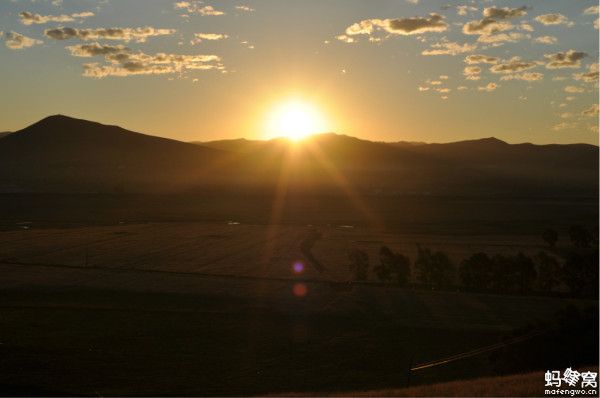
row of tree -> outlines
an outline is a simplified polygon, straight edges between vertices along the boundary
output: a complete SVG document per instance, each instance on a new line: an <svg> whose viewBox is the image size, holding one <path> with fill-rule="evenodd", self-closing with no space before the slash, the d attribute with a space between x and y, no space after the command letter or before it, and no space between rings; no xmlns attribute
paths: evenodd
<svg viewBox="0 0 600 398"><path fill-rule="evenodd" d="M585 246L579 243L562 250L556 250L551 254L542 250L532 257L520 252L515 255L498 254L490 255L483 252L474 253L459 264L454 264L445 253L418 246L417 255L414 262L415 280L420 284L440 289L446 289L459 285L464 289L473 291L506 293L555 292L564 287L573 295L594 297L598 294L598 251L597 244L593 247L593 241L584 240ZM411 262L409 257L383 246L379 252L379 261L371 270L379 281L397 284L403 286L411 281ZM358 249L354 249L349 252L350 268L356 281L364 281L368 279L370 266L368 253Z"/></svg>

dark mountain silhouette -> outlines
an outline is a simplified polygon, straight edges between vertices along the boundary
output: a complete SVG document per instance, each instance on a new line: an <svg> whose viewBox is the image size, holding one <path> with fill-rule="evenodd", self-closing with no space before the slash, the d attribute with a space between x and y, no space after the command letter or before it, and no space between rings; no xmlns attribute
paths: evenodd
<svg viewBox="0 0 600 398"><path fill-rule="evenodd" d="M0 139L12 133L10 132L0 132Z"/></svg>
<svg viewBox="0 0 600 398"><path fill-rule="evenodd" d="M233 191L271 192L283 179L288 189L310 193L348 190L381 195L414 194L481 195L598 196L598 147L590 145L540 145L524 144L512 145L493 138L444 144L396 143L373 142L342 135L330 134L317 135L299 144L290 144L285 138L267 141L249 140L225 140L194 144L140 134L117 127L60 116L52 116L0 139L0 190L44 192L178 192L221 188Z"/></svg>
<svg viewBox="0 0 600 398"><path fill-rule="evenodd" d="M0 184L25 191L100 191L104 192L119 191L168 191L193 184L197 180L205 181L205 173L227 154L221 151L163 138L136 133L117 127L57 115L48 117L24 129L4 137L0 142Z"/></svg>

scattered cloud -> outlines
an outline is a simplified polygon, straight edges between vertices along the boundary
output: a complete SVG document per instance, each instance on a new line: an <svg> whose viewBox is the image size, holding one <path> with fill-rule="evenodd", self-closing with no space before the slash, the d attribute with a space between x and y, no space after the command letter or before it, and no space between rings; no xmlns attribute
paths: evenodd
<svg viewBox="0 0 600 398"><path fill-rule="evenodd" d="M524 72L526 73L513 74L505 75L500 78L500 80L519 80L532 82L535 81L539 81L543 80L544 75L542 73L534 72Z"/></svg>
<svg viewBox="0 0 600 398"><path fill-rule="evenodd" d="M594 117L598 117L599 113L599 106L596 102L596 104L593 104L588 108L582 111L581 113L583 116Z"/></svg>
<svg viewBox="0 0 600 398"><path fill-rule="evenodd" d="M561 14L546 14L535 17L536 21L544 25L561 25L572 26L575 24L568 19L568 18Z"/></svg>
<svg viewBox="0 0 600 398"><path fill-rule="evenodd" d="M581 60L587 56L586 52L582 52L573 50L569 50L566 52L562 52L550 54L545 54L544 57L549 61L546 65L546 69L581 68Z"/></svg>
<svg viewBox="0 0 600 398"><path fill-rule="evenodd" d="M566 86L564 89L565 92L574 94L577 93L582 93L585 91L584 88L576 86Z"/></svg>
<svg viewBox="0 0 600 398"><path fill-rule="evenodd" d="M92 12L88 12L76 13L68 15L42 15L24 11L19 14L20 19L21 23L25 25L40 24L45 24L51 22L66 23L64 22L82 21L86 18L96 15Z"/></svg>
<svg viewBox="0 0 600 398"><path fill-rule="evenodd" d="M519 8L510 8L506 7L502 8L491 7L489 8L485 8L482 15L486 18L493 18L498 20L515 18L525 16L527 13L527 7L524 6Z"/></svg>
<svg viewBox="0 0 600 398"><path fill-rule="evenodd" d="M174 8L177 10L182 10L186 12L185 16L189 16L191 14L197 14L203 16L220 16L225 14L224 12L216 9L210 5L204 5L203 1L195 0L189 1L179 1L174 4Z"/></svg>
<svg viewBox="0 0 600 398"><path fill-rule="evenodd" d="M226 39L229 37L227 34L207 33L195 33L194 35L194 39L192 39L190 43L194 45L206 40L207 41L214 41Z"/></svg>
<svg viewBox="0 0 600 398"><path fill-rule="evenodd" d="M478 54L473 54L475 55L468 55L465 59L464 61L468 64L479 64L483 63L490 64L494 64L498 63L499 59L499 58L495 57Z"/></svg>
<svg viewBox="0 0 600 398"><path fill-rule="evenodd" d="M42 41L25 36L16 32L12 31L13 32L7 32L3 33L1 31L0 34L4 39L6 47L13 49L22 49L31 47L43 43Z"/></svg>
<svg viewBox="0 0 600 398"><path fill-rule="evenodd" d="M471 52L477 49L477 45L465 43L461 45L461 44L454 42L438 42L431 45L429 49L423 51L421 55L450 55L454 56L459 54Z"/></svg>
<svg viewBox="0 0 600 398"><path fill-rule="evenodd" d="M468 66L464 68L463 73L463 74L467 80L478 80L480 79L480 75L482 71L481 67L477 66Z"/></svg>
<svg viewBox="0 0 600 398"><path fill-rule="evenodd" d="M105 45L97 43L90 44L86 44L69 46L66 47L70 52L72 56L81 57L89 57L112 54L116 53L120 53L130 51L127 47L120 45Z"/></svg>
<svg viewBox="0 0 600 398"><path fill-rule="evenodd" d="M235 6L235 9L240 11L247 12L252 12L256 11L252 8L248 6L244 5L239 5Z"/></svg>
<svg viewBox="0 0 600 398"><path fill-rule="evenodd" d="M541 36L534 39L535 42L538 43L550 45L556 44L557 42L557 38L553 36Z"/></svg>
<svg viewBox="0 0 600 398"><path fill-rule="evenodd" d="M175 33L175 29L159 29L151 27L131 28L109 28L81 29L64 27L52 29L45 29L44 34L48 37L57 40L78 39L86 41L93 40L116 40L128 42L132 40L139 42L145 42L148 37L168 35Z"/></svg>
<svg viewBox="0 0 600 398"><path fill-rule="evenodd" d="M529 61L523 61L520 57L514 56L510 60L501 62L494 65L489 70L494 73L511 74L524 71L535 67L538 65L537 62Z"/></svg>
<svg viewBox="0 0 600 398"><path fill-rule="evenodd" d="M225 68L221 62L220 56L212 55L189 55L160 53L152 55L146 54L142 52L132 52L126 48L120 51L110 51L106 54L103 53L106 64L92 63L83 64L84 71L82 75L86 77L101 78L112 76L122 77L136 75L152 75L181 73L192 70L219 70L224 72Z"/></svg>
<svg viewBox="0 0 600 398"><path fill-rule="evenodd" d="M599 12L600 8L597 4L596 6L592 6L584 10L583 14L588 15L598 15L600 11Z"/></svg>
<svg viewBox="0 0 600 398"><path fill-rule="evenodd" d="M337 38L346 42L348 37L356 35L372 35L375 31L382 30L390 34L403 35L412 35L430 32L442 32L447 30L448 24L444 21L444 17L438 14L433 13L426 17L418 17L394 19L373 19L363 20L353 24L346 29L345 35L341 35L344 39Z"/></svg>
<svg viewBox="0 0 600 398"><path fill-rule="evenodd" d="M495 83L489 83L485 86L480 86L478 87L478 91L491 92L496 90L496 89L500 86Z"/></svg>
<svg viewBox="0 0 600 398"><path fill-rule="evenodd" d="M573 75L573 78L578 81L582 81L586 83L597 83L599 80L599 68L598 63L594 63L588 66L588 71L583 73L577 73Z"/></svg>
<svg viewBox="0 0 600 398"><path fill-rule="evenodd" d="M470 13L468 12L476 12L478 9L475 7L467 5L460 5L456 7L457 9L457 14L461 16L466 16Z"/></svg>

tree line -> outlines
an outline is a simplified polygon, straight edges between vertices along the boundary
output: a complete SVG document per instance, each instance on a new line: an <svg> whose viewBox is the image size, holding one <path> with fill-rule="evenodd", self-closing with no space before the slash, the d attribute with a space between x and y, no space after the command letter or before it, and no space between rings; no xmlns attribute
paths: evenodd
<svg viewBox="0 0 600 398"><path fill-rule="evenodd" d="M558 248L559 233L549 228L540 235L549 247L532 256L520 252L513 254L498 254L490 255L484 252L474 253L456 265L443 251L435 251L418 245L416 257L412 268L410 258L402 253L395 252L386 246L381 246L375 266L371 267L369 257L365 251L355 248L349 252L349 264L354 280L365 281L369 279L369 271L373 273L375 278L381 282L405 286L413 279L419 284L436 289L447 289L459 287L467 291L521 294L540 292L552 293L567 290L572 296L598 297L598 239L596 234L584 227L577 225L569 228L569 244ZM414 269L415 279L411 274Z"/></svg>

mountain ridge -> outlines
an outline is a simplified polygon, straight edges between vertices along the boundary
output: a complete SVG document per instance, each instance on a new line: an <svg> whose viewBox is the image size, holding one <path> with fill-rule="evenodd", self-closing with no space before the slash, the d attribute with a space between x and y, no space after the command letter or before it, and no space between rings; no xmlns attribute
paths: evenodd
<svg viewBox="0 0 600 398"><path fill-rule="evenodd" d="M586 144L548 145L510 144L493 137L442 144L405 144L378 142L332 133L316 135L302 143L292 143L283 138L264 141L243 139L210 141L201 144L184 142L131 131L120 127L54 114L0 139L0 191L65 192L182 192L193 190L227 189L231 191L270 192L278 185L284 172L288 174L289 189L309 193L339 191L341 183L364 194L494 194L597 195L598 147Z"/></svg>

